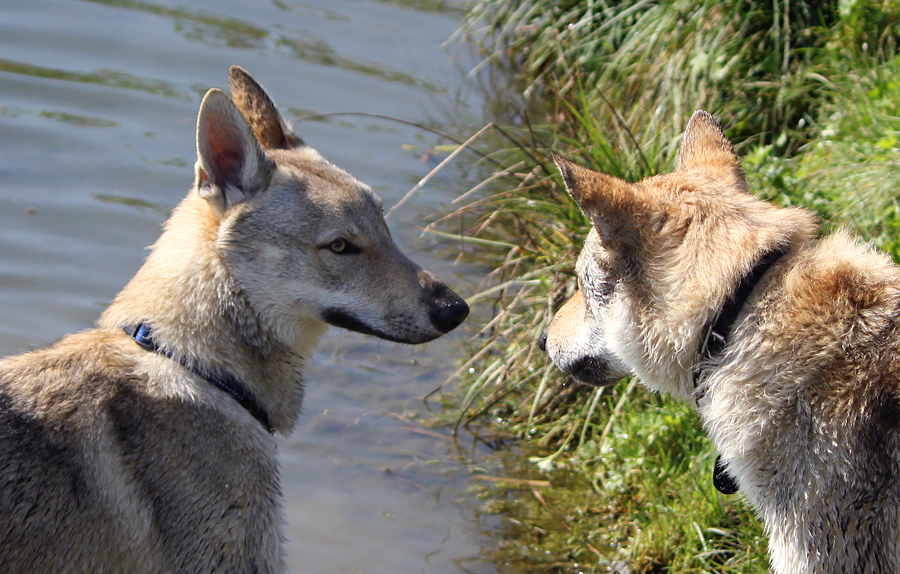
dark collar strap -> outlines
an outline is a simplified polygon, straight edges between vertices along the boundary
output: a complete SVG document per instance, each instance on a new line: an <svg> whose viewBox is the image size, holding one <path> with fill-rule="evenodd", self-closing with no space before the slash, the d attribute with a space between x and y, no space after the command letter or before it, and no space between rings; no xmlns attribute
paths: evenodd
<svg viewBox="0 0 900 574"><path fill-rule="evenodd" d="M694 371L694 384L696 388L703 367L713 359L717 358L725 349L727 341L738 315L755 287L770 268L782 257L786 254L786 248L780 248L765 253L748 274L744 275L733 293L720 311L714 324L710 326L698 354L698 358Z"/></svg>
<svg viewBox="0 0 900 574"><path fill-rule="evenodd" d="M256 419L271 434L275 434L265 411L257 402L249 389L234 377L228 374L219 378L181 360L179 364L224 392L236 401ZM167 350L158 346L151 336L151 327L144 322L134 327L126 327L122 329L140 346L146 350L160 354L174 360L173 355Z"/></svg>
<svg viewBox="0 0 900 574"><path fill-rule="evenodd" d="M765 253L749 273L743 276L735 290L718 315L714 324L709 327L707 334L700 348L693 375L695 389L696 388L703 368L724 351L735 322L740 312L753 290L770 268L787 253L787 248L778 248ZM716 459L713 477L714 486L723 494L733 494L738 492L739 488L734 478L730 475L719 454Z"/></svg>

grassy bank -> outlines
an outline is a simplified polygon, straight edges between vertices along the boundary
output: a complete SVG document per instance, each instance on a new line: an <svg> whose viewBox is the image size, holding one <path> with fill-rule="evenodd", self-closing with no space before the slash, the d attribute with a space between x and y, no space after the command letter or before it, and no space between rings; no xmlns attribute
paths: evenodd
<svg viewBox="0 0 900 574"><path fill-rule="evenodd" d="M592 389L567 382L536 347L537 336L574 289L573 265L588 224L564 192L547 158L552 149L593 168L633 180L671 169L683 127L694 108L703 107L717 116L743 156L753 192L784 205L803 205L818 212L826 227L846 225L895 256L900 255L900 209L896 201L900 170L900 67L896 47L900 10L889 3L862 0L833 2L677 1L562 1L480 0L470 5L467 31L479 38L487 63L514 69L526 95L520 112L499 133L503 143L490 156L500 164L470 202L450 217L464 229L475 252L495 268L474 302L494 309L471 346L472 357L460 370L464 383L447 401L459 424L472 424L497 436L510 437L532 458L528 466L505 469L517 482L483 482L486 509L508 517L497 557L503 572L767 572L765 538L753 513L739 497L723 497L711 487L714 453L689 406L650 394L629 379L610 389Z"/></svg>

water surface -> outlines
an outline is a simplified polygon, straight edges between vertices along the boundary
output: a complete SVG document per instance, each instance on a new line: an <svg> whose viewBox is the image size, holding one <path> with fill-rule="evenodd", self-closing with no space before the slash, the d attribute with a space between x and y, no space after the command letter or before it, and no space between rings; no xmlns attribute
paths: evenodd
<svg viewBox="0 0 900 574"><path fill-rule="evenodd" d="M368 116L328 114L363 112L427 124L465 137L481 127L483 100L464 80L468 55L441 47L461 20L463 2L350 0L270 1L6 0L0 22L0 352L4 355L50 343L67 333L87 328L137 269L168 211L185 195L193 180L195 120L200 99L209 87L226 87L228 66L241 64L265 86L302 138L376 189L390 207L433 168L440 155L428 151L447 140L413 126ZM492 565L481 559L483 521L466 490L468 460L449 439L423 433L414 417L423 411L421 398L451 374L464 332L459 332L423 347L405 347L332 329L309 368L306 404L294 435L281 443L291 568L298 573L492 572ZM453 265L453 251L432 237L421 237L417 227L469 186L467 165L455 165L442 173L391 216L390 225L397 241L411 256L465 294L470 292L484 270Z"/></svg>

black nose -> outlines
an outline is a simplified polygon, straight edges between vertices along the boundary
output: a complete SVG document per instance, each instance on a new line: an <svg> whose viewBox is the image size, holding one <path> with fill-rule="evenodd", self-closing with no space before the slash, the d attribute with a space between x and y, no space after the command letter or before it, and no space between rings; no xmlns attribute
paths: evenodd
<svg viewBox="0 0 900 574"><path fill-rule="evenodd" d="M546 352L547 333L546 329L545 331L543 331L539 337L538 341L538 345L541 351Z"/></svg>
<svg viewBox="0 0 900 574"><path fill-rule="evenodd" d="M469 307L464 300L451 290L446 291L429 313L429 317L433 325L442 333L446 333L452 330L461 324L469 314Z"/></svg>

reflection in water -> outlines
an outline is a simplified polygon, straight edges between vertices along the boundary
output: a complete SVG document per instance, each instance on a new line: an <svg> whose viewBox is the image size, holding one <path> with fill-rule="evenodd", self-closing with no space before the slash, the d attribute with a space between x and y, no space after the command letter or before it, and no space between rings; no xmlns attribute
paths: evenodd
<svg viewBox="0 0 900 574"><path fill-rule="evenodd" d="M171 215L171 210L168 206L154 203L137 198L96 193L91 195L92 198L100 202L111 204L123 205L139 209L146 209L159 214L167 219Z"/></svg>
<svg viewBox="0 0 900 574"><path fill-rule="evenodd" d="M128 73L115 71L105 70L94 72L76 72L46 67L0 58L0 72L5 72L41 78L60 80L71 82L91 84L141 91L177 99L187 100L191 99L191 95L185 91L176 89L171 83L160 80L137 77Z"/></svg>
<svg viewBox="0 0 900 574"><path fill-rule="evenodd" d="M435 84L419 79L406 73L384 69L381 65L342 57L329 47L326 43L321 41L301 40L292 39L282 36L275 39L275 46L279 49L286 49L297 59L316 64L338 68L352 72L356 72L390 82L397 82L439 93L444 90Z"/></svg>
<svg viewBox="0 0 900 574"><path fill-rule="evenodd" d="M390 82L398 82L436 92L442 91L438 85L422 80L410 74L386 68L383 63L368 62L360 59L349 59L331 48L326 40L305 34L303 39L293 38L279 33L275 33L234 18L228 18L201 10L191 10L182 7L174 8L133 0L84 0L94 3L143 12L173 19L175 30L191 41L203 43L209 46L221 46L244 49L270 49L289 52L294 58L313 64L328 66L359 73ZM433 2L429 3L415 2L424 5L431 4L440 7L445 3ZM339 19L331 11L326 13L332 19Z"/></svg>
<svg viewBox="0 0 900 574"><path fill-rule="evenodd" d="M93 3L124 9L140 11L149 14L171 18L175 21L175 29L190 39L207 43L211 45L220 44L234 48L255 48L262 47L261 42L270 35L266 30L238 19L224 17L201 10L191 10L181 7L175 8L149 2L141 2L134 0L84 0Z"/></svg>
<svg viewBox="0 0 900 574"><path fill-rule="evenodd" d="M67 113L65 112L43 111L39 114L45 118L68 124L72 126L84 127L107 128L115 127L119 124L113 121L100 118L83 115Z"/></svg>

